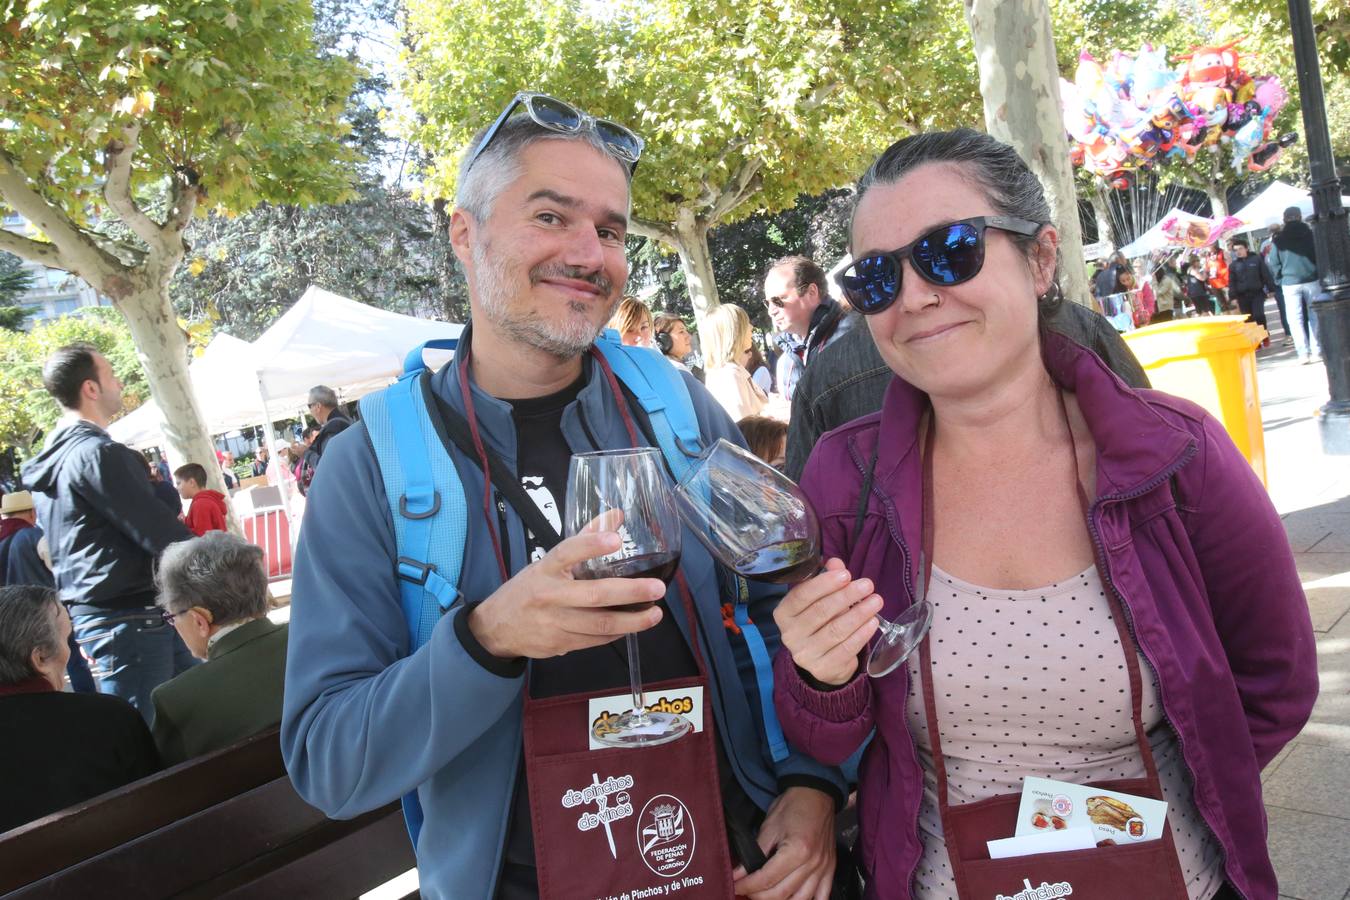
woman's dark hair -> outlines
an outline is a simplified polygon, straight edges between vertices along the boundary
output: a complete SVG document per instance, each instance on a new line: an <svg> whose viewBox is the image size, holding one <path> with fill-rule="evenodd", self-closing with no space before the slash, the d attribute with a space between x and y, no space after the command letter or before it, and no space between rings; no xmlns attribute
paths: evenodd
<svg viewBox="0 0 1350 900"><path fill-rule="evenodd" d="M43 383L46 390L63 408L73 410L78 409L81 390L86 381L98 381L97 367L94 354L99 351L92 343L78 342L58 348L47 360L43 369Z"/></svg>
<svg viewBox="0 0 1350 900"><path fill-rule="evenodd" d="M773 418L761 416L749 416L740 420L737 424L750 449L757 457L766 462L771 462L783 446L787 436L788 428L787 423Z"/></svg>
<svg viewBox="0 0 1350 900"><path fill-rule="evenodd" d="M752 375L762 367L767 368L767 363L760 349L757 345L752 345L749 358L745 367Z"/></svg>
<svg viewBox="0 0 1350 900"><path fill-rule="evenodd" d="M984 133L966 127L948 131L930 132L907 137L893 144L882 153L857 183L854 211L872 187L893 184L920 166L930 163L953 164L985 195L997 213L1027 220L1042 225L1053 224L1054 220L1041 182L1012 147ZM1039 319L1043 322L1057 311L1064 299L1058 287L1059 262L1058 253L1052 289L1038 300ZM1025 236L1008 233L1008 237L1031 259L1038 236Z"/></svg>

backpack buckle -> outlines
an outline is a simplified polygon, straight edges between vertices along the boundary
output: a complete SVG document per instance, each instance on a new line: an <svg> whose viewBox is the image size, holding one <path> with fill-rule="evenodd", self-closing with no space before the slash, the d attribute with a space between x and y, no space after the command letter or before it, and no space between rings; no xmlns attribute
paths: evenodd
<svg viewBox="0 0 1350 900"><path fill-rule="evenodd" d="M400 578L420 586L425 586L430 574L436 570L435 565L421 562L405 556L397 559L397 570Z"/></svg>
<svg viewBox="0 0 1350 900"><path fill-rule="evenodd" d="M399 506L401 516L408 519L416 520L430 518L434 516L439 512L441 504L440 496L438 491L433 491L432 504L430 508L426 510L418 512L413 512L408 509L408 498L406 493L400 497Z"/></svg>

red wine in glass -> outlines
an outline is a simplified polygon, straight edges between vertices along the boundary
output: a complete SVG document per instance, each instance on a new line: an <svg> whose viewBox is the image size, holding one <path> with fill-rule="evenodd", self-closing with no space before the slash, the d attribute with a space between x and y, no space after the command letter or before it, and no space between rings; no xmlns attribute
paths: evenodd
<svg viewBox="0 0 1350 900"><path fill-rule="evenodd" d="M609 560L595 566L578 572L576 577L585 581L601 578L656 578L668 585L678 569L681 556L679 551L662 551ZM657 604L652 602L617 605L609 608L621 611L643 611Z"/></svg>
<svg viewBox="0 0 1350 900"><path fill-rule="evenodd" d="M738 558L732 567L737 573L751 580L779 584L795 584L814 575L820 569L820 555L818 543L805 539L776 542L754 549Z"/></svg>
<svg viewBox="0 0 1350 900"><path fill-rule="evenodd" d="M676 505L682 518L719 561L743 577L760 582L795 584L810 578L819 571L821 563L819 523L807 497L795 483L741 447L720 439L691 467L675 490ZM892 621L878 615L879 635L868 655L867 673L878 678L894 670L922 640L932 620L932 606L924 600L921 589L914 603Z"/></svg>
<svg viewBox="0 0 1350 900"><path fill-rule="evenodd" d="M571 459L564 527L568 536L604 528L618 531L624 545L614 553L584 561L574 569L574 578L591 580L603 578L657 578L668 585L679 567L682 531L659 450L651 448L576 453ZM693 730L692 721L678 714L646 710L641 675L638 642L634 633L625 634L632 705L630 710L591 734L595 740L606 745L632 747L655 745L673 741ZM652 607L651 601L611 607L621 611L642 611Z"/></svg>

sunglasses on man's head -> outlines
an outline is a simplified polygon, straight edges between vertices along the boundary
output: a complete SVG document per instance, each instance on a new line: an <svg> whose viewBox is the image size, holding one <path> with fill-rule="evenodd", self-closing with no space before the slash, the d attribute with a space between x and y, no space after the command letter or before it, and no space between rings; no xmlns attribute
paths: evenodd
<svg viewBox="0 0 1350 900"><path fill-rule="evenodd" d="M970 280L980 273L984 260L985 232L990 227L1025 236L1034 236L1042 226L1024 219L1002 216L983 216L952 222L929 231L908 245L887 253L873 253L856 259L836 275L836 280L848 302L859 312L866 315L879 313L890 307L899 296L902 280L902 263L907 259L922 279L936 285L951 286Z"/></svg>
<svg viewBox="0 0 1350 900"><path fill-rule="evenodd" d="M613 155L629 165L631 173L634 169L645 145L644 140L623 125L610 120L597 118L579 110L566 102L539 92L518 92L498 117L479 143L464 170L466 174L517 108L523 106L530 118L538 125L546 129L563 134L577 134L588 128L593 130Z"/></svg>

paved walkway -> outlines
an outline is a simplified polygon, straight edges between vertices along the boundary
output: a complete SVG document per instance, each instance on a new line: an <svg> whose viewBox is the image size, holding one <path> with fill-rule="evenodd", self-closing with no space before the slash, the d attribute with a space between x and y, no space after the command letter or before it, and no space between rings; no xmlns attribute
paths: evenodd
<svg viewBox="0 0 1350 900"><path fill-rule="evenodd" d="M1262 404L1270 494L1285 523L1309 603L1317 639L1321 693L1308 726L1263 772L1271 851L1280 881L1280 896L1294 900L1350 900L1350 810L1343 802L1350 793L1350 458L1324 455L1315 411L1327 398L1326 370L1322 365L1303 366L1279 342L1284 337L1271 305L1271 330L1278 336L1276 346L1258 353L1258 383Z"/></svg>

